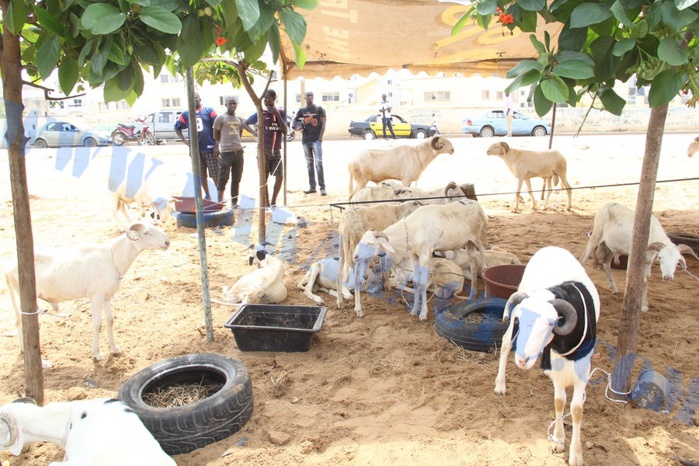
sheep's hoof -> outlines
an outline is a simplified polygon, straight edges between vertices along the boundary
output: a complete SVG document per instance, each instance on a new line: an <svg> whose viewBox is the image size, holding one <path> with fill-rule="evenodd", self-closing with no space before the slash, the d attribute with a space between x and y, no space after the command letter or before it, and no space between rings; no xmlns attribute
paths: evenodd
<svg viewBox="0 0 699 466"><path fill-rule="evenodd" d="M96 353L98 354L93 355L94 360L98 362L100 362L104 360L105 358L103 354L101 353Z"/></svg>
<svg viewBox="0 0 699 466"><path fill-rule="evenodd" d="M575 454L575 455L571 453L568 464L570 465L568 466L583 466L584 464L582 456L582 454Z"/></svg>
<svg viewBox="0 0 699 466"><path fill-rule="evenodd" d="M565 443L563 439L563 441L555 440L555 439L551 442L550 447L551 454L552 453L560 453L564 452L565 448Z"/></svg>
<svg viewBox="0 0 699 466"><path fill-rule="evenodd" d="M3 336L10 337L15 337L19 334L18 333L16 329L15 330L7 331L3 333Z"/></svg>
<svg viewBox="0 0 699 466"><path fill-rule="evenodd" d="M47 369L53 367L53 364L49 361L42 358L42 367L43 369Z"/></svg>
<svg viewBox="0 0 699 466"><path fill-rule="evenodd" d="M363 312L360 310L361 311L356 311L356 316L360 318L364 316Z"/></svg>
<svg viewBox="0 0 699 466"><path fill-rule="evenodd" d="M494 393L499 396L503 396L506 395L506 388L504 387L501 388L496 386Z"/></svg>

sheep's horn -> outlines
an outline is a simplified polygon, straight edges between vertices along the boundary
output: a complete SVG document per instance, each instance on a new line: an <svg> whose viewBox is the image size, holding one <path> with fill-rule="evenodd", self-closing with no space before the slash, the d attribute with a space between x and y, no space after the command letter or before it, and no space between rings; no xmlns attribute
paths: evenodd
<svg viewBox="0 0 699 466"><path fill-rule="evenodd" d="M6 412L0 412L0 438L5 437L7 440L2 446L3 449L8 447L14 444L17 438L18 434L18 428L17 423L14 417L10 413ZM4 429L6 425L7 432L5 435Z"/></svg>
<svg viewBox="0 0 699 466"><path fill-rule="evenodd" d="M383 238L387 240L389 240L389 239L386 234L382 231L373 231L374 236L377 238Z"/></svg>
<svg viewBox="0 0 699 466"><path fill-rule="evenodd" d="M523 292L517 292L512 294L506 303L505 308L503 312L503 321L509 320L511 314L513 309L523 301L527 296L527 294Z"/></svg>
<svg viewBox="0 0 699 466"><path fill-rule="evenodd" d="M575 328L577 324L577 313L574 307L567 301L560 299L554 299L552 303L553 306L556 310L560 318L558 322L553 329L556 334L563 336L570 334Z"/></svg>
<svg viewBox="0 0 699 466"><path fill-rule="evenodd" d="M693 249L689 246L685 244L677 244L677 247L680 253L684 255L684 254L688 254L695 258L695 259L699 260L699 257Z"/></svg>
<svg viewBox="0 0 699 466"><path fill-rule="evenodd" d="M433 150L437 150L441 149L444 145L443 143L441 144L439 143L440 139L440 138L438 135L437 137L433 137L430 144Z"/></svg>
<svg viewBox="0 0 699 466"><path fill-rule="evenodd" d="M448 195L448 191L452 189L456 189L457 188L457 184L456 183L452 181L453 182L449 182L449 184L445 187L444 194L445 197L451 197Z"/></svg>
<svg viewBox="0 0 699 466"><path fill-rule="evenodd" d="M473 184L464 184L466 185L461 185L460 188L466 198L477 201L477 196L475 192L475 188Z"/></svg>
<svg viewBox="0 0 699 466"><path fill-rule="evenodd" d="M648 245L647 250L658 251L660 251L666 245L660 242L655 242Z"/></svg>

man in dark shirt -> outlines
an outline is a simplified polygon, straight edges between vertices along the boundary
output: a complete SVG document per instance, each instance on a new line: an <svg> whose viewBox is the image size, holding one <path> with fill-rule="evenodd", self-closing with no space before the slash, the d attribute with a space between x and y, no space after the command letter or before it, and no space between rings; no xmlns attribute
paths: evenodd
<svg viewBox="0 0 699 466"><path fill-rule="evenodd" d="M298 110L293 122L303 122L303 131L302 144L306 160L309 180L309 189L303 192L306 194L316 193L316 173L321 196L326 196L327 193L325 188L323 164L322 159L322 142L325 129L326 117L326 112L322 107L314 105L314 96L313 92L306 92L305 96L306 100L306 106Z"/></svg>

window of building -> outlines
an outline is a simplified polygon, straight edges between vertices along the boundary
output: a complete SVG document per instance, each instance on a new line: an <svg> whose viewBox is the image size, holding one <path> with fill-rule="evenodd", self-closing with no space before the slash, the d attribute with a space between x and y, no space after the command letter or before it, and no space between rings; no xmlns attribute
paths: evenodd
<svg viewBox="0 0 699 466"><path fill-rule="evenodd" d="M324 102L339 102L340 100L340 94L338 93L325 93L321 94L321 101Z"/></svg>
<svg viewBox="0 0 699 466"><path fill-rule="evenodd" d="M177 78L179 77L166 73L159 75L159 82L167 84L168 83L176 83L181 81L181 79Z"/></svg>
<svg viewBox="0 0 699 466"><path fill-rule="evenodd" d="M490 91L488 90L483 90L482 93L482 99L485 100L490 100Z"/></svg>
<svg viewBox="0 0 699 466"><path fill-rule="evenodd" d="M125 100L121 100L117 102L116 105L117 110L127 110L131 108L131 107Z"/></svg>
<svg viewBox="0 0 699 466"><path fill-rule="evenodd" d="M82 99L76 98L75 98L68 101L68 106L71 107L75 108L76 107L82 107Z"/></svg>
<svg viewBox="0 0 699 466"><path fill-rule="evenodd" d="M502 91L497 91L496 96L496 100L504 100L505 98L504 92Z"/></svg>
<svg viewBox="0 0 699 466"><path fill-rule="evenodd" d="M102 102L100 102L99 105L99 110L102 111L109 111L109 104Z"/></svg>
<svg viewBox="0 0 699 466"><path fill-rule="evenodd" d="M298 92L295 96L295 102L298 104L302 103L301 102L301 94L299 93Z"/></svg>
<svg viewBox="0 0 699 466"><path fill-rule="evenodd" d="M161 99L161 106L164 108L171 108L180 107L181 103L180 102L180 98L167 98L165 99Z"/></svg>
<svg viewBox="0 0 699 466"><path fill-rule="evenodd" d="M450 91L431 91L429 92L425 92L424 97L425 101L450 101Z"/></svg>

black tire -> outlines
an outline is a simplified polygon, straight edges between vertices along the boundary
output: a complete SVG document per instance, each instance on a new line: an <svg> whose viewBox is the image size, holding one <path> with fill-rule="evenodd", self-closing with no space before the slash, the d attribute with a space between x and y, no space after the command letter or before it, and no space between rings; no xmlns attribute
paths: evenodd
<svg viewBox="0 0 699 466"><path fill-rule="evenodd" d="M674 244L684 244L692 248L695 253L699 255L699 235L689 233L679 232L672 232L666 234Z"/></svg>
<svg viewBox="0 0 699 466"><path fill-rule="evenodd" d="M427 133L426 131L421 129L415 132L414 138L419 139L424 139L427 137Z"/></svg>
<svg viewBox="0 0 699 466"><path fill-rule="evenodd" d="M84 140L84 146L89 148L96 147L97 145L97 141L93 138L89 137Z"/></svg>
<svg viewBox="0 0 699 466"><path fill-rule="evenodd" d="M250 375L241 361L215 354L202 353L186 355L161 361L140 371L127 380L119 391L119 399L129 406L139 417L146 427L153 435L167 454L174 455L187 453L228 437L241 429L251 417L253 410L253 393ZM169 408L155 408L143 402L143 395L161 388L188 383L210 382L222 383L223 387L211 396L188 405Z"/></svg>
<svg viewBox="0 0 699 466"><path fill-rule="evenodd" d="M127 138L126 134L120 131L114 131L111 136L112 141L115 146L120 146L124 145Z"/></svg>
<svg viewBox="0 0 699 466"><path fill-rule="evenodd" d="M545 127L541 126L536 126L532 131L532 136L538 137L542 137L547 135L547 132Z"/></svg>
<svg viewBox="0 0 699 466"><path fill-rule="evenodd" d="M234 222L234 210L226 208L220 211L210 212L203 212L204 220L204 227L227 226L231 226ZM192 213L174 212L173 214L176 218L177 227L193 228L197 228L196 214Z"/></svg>
<svg viewBox="0 0 699 466"><path fill-rule="evenodd" d="M375 133L371 130L366 130L362 133L361 137L365 140L372 140L376 139L376 137Z"/></svg>
<svg viewBox="0 0 699 466"><path fill-rule="evenodd" d="M456 304L439 313L435 317L435 329L437 334L451 341L462 348L473 351L488 352L499 347L502 342L502 338L510 322L502 322L502 316L507 300L500 298L480 298ZM467 316L473 313L483 313L482 319L478 321L465 320Z"/></svg>
<svg viewBox="0 0 699 466"><path fill-rule="evenodd" d="M37 148L47 148L48 146L47 142L45 140L41 139L37 139L34 143L33 146Z"/></svg>
<svg viewBox="0 0 699 466"><path fill-rule="evenodd" d="M480 137L492 137L496 134L495 133L493 128L489 126L484 126L480 131L479 133Z"/></svg>

